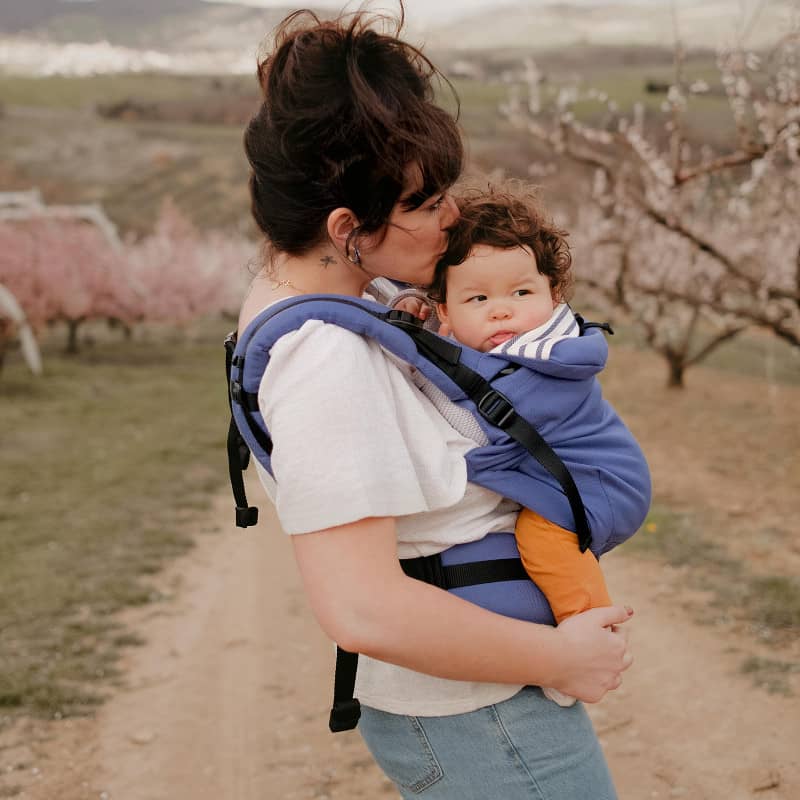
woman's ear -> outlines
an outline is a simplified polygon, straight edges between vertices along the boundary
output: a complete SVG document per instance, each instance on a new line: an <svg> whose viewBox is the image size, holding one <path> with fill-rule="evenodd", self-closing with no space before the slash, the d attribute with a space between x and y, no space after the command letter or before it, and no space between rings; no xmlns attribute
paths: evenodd
<svg viewBox="0 0 800 800"><path fill-rule="evenodd" d="M353 231L357 229L360 223L358 219L351 210L343 207L339 207L330 212L327 219L327 231L329 239L339 251L348 255L348 249L353 243L352 241Z"/></svg>

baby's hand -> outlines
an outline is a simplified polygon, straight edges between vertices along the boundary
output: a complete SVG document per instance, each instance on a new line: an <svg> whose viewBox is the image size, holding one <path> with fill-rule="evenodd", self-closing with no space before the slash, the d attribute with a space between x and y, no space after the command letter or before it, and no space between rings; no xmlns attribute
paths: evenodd
<svg viewBox="0 0 800 800"><path fill-rule="evenodd" d="M415 316L424 321L430 317L431 312L431 308L429 304L425 302L422 298L409 296L398 300L393 306L394 309L398 309L410 313Z"/></svg>

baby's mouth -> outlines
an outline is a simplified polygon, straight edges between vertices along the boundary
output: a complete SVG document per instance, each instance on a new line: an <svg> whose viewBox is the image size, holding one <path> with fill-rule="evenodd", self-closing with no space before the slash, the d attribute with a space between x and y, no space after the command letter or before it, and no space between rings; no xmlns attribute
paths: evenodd
<svg viewBox="0 0 800 800"><path fill-rule="evenodd" d="M500 345L512 338L516 335L513 331L499 331L491 336L489 340L494 346Z"/></svg>

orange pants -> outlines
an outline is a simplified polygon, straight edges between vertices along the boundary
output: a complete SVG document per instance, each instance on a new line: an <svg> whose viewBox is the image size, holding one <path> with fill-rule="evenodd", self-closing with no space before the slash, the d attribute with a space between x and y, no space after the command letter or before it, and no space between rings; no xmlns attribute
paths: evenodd
<svg viewBox="0 0 800 800"><path fill-rule="evenodd" d="M524 567L531 578L543 592L550 605L557 623L568 617L592 608L613 605L597 559L591 551L580 552L576 534L552 523L529 509L524 508L519 515L515 531L516 539Z"/></svg>

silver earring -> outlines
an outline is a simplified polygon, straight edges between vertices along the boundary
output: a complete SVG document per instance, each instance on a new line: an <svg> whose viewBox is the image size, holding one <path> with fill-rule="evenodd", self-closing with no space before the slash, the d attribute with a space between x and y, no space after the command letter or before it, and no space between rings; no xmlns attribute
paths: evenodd
<svg viewBox="0 0 800 800"><path fill-rule="evenodd" d="M360 251L357 244L353 244L353 251L352 255L347 256L350 262L360 266L361 262L361 258Z"/></svg>

